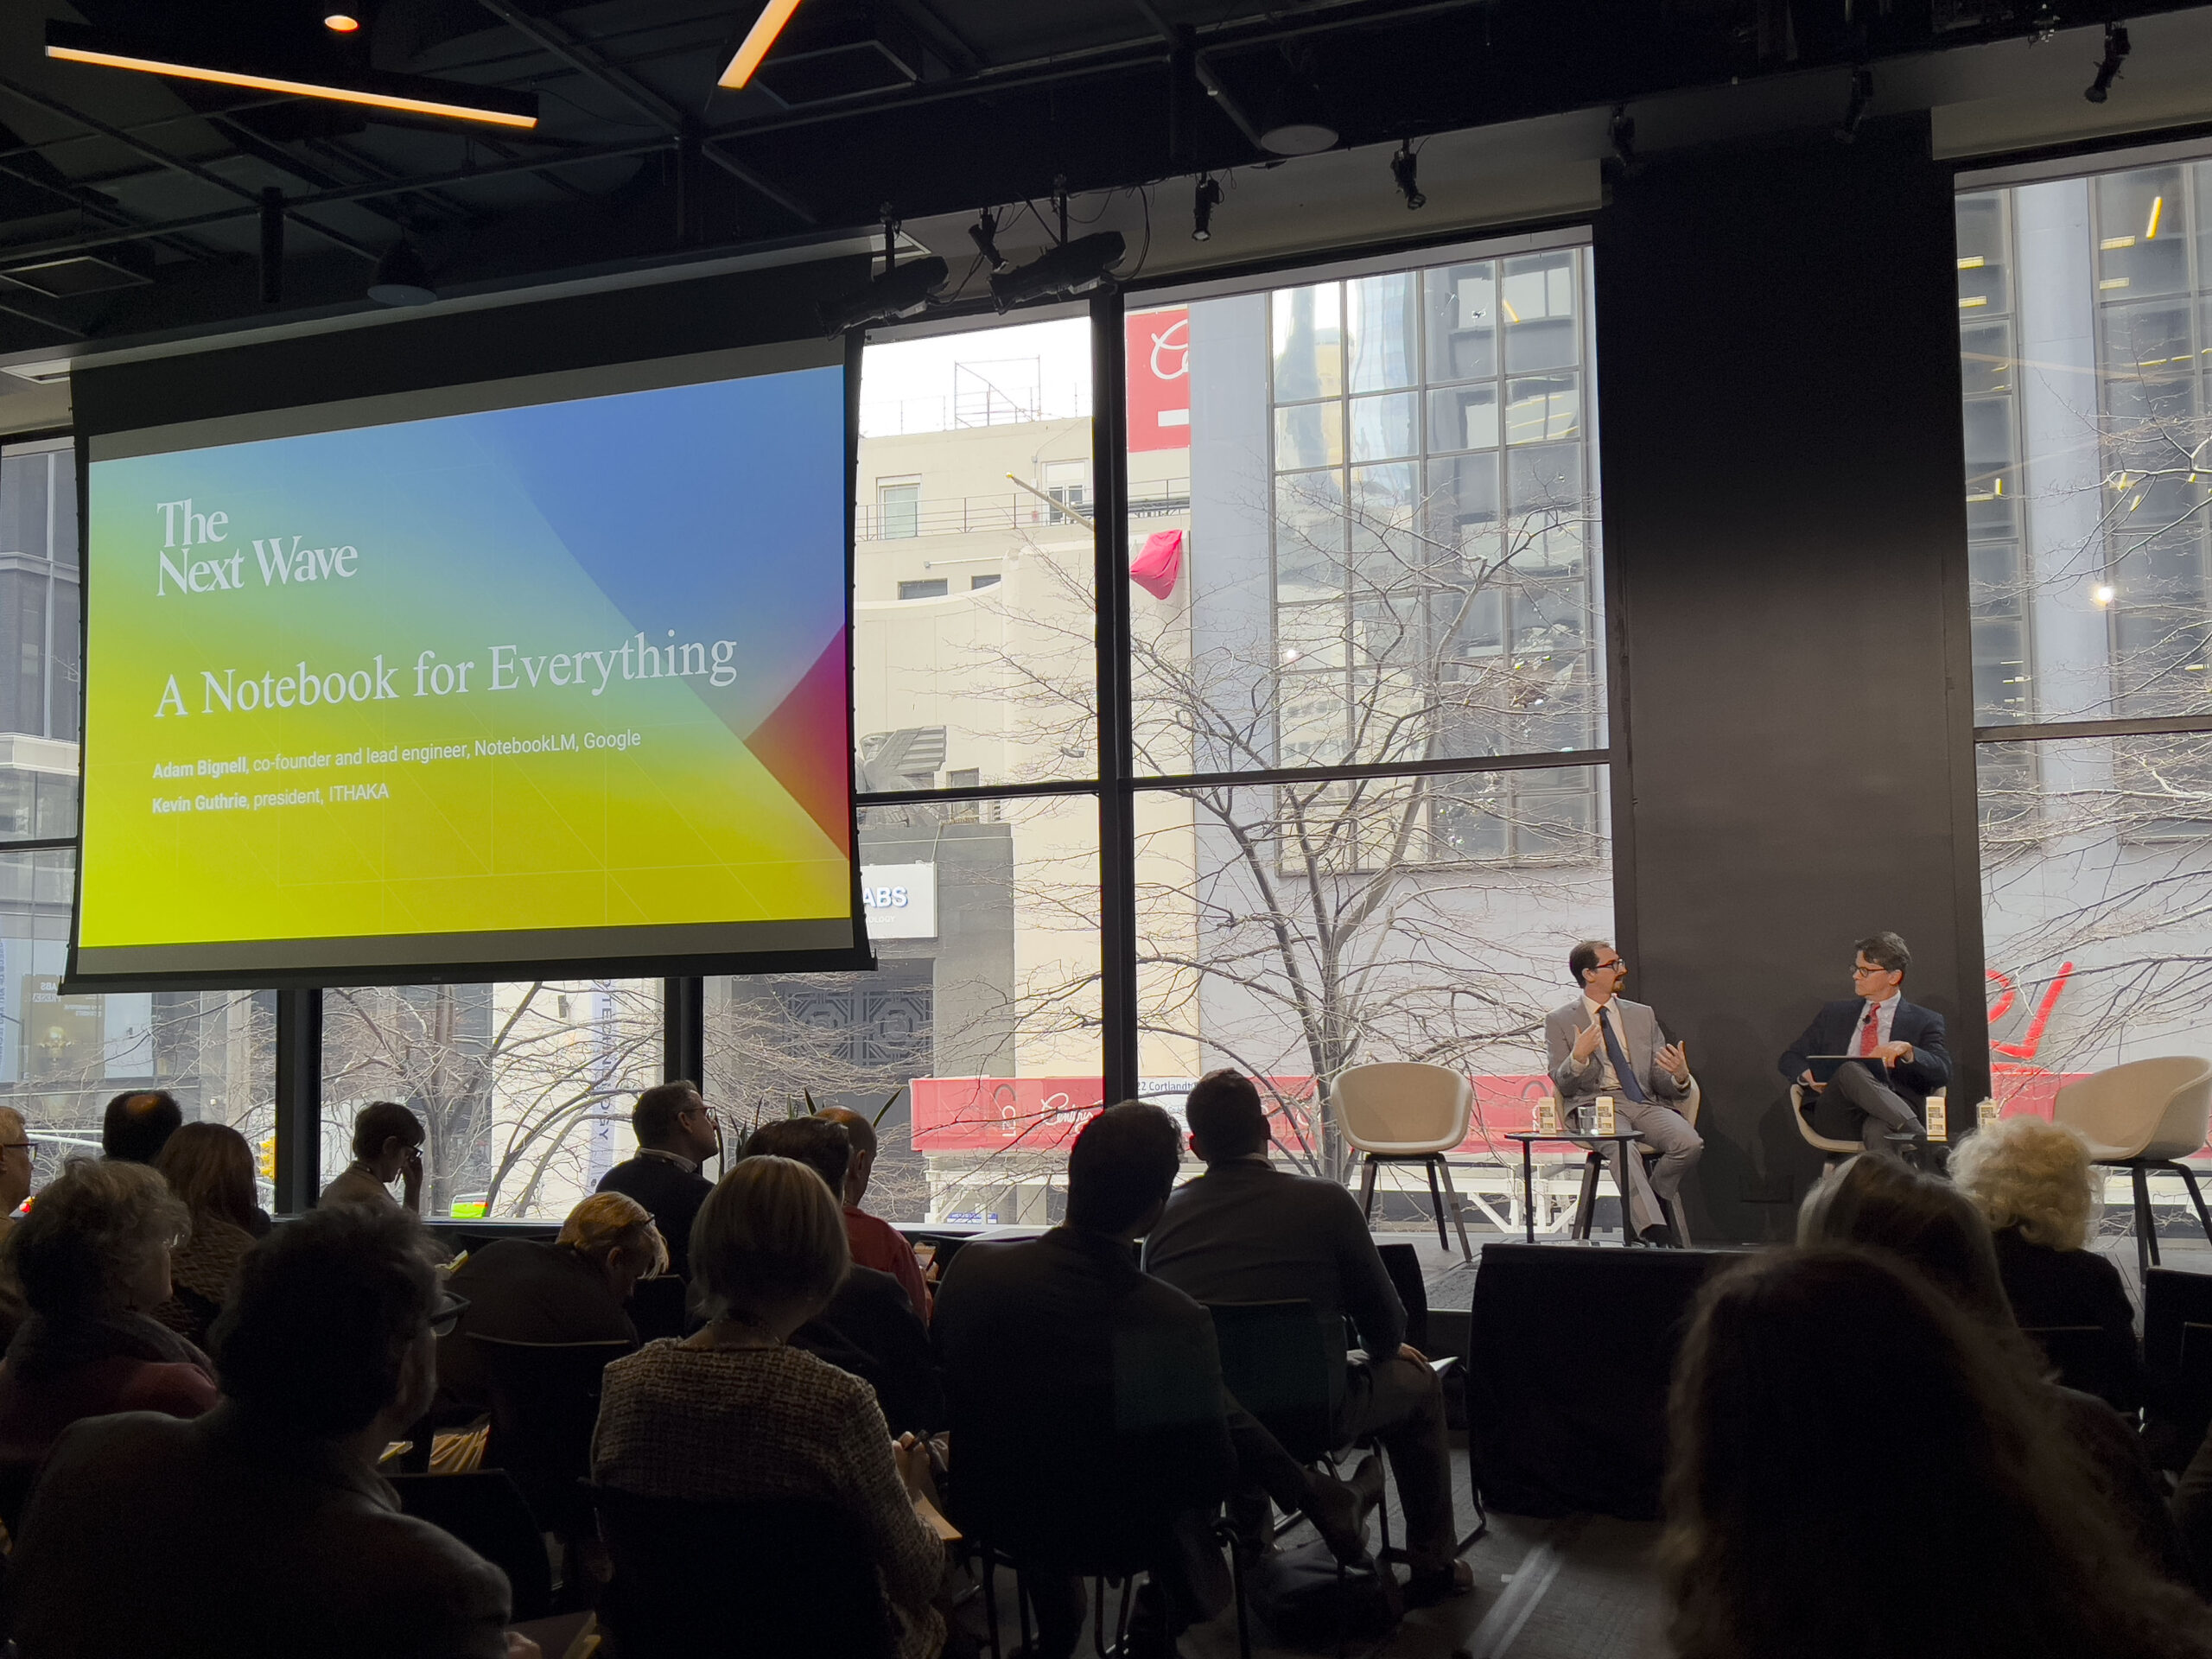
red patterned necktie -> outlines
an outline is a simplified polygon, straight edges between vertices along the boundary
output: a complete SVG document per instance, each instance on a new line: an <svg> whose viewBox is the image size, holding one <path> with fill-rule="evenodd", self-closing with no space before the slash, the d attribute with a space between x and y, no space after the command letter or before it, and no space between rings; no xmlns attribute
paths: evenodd
<svg viewBox="0 0 2212 1659"><path fill-rule="evenodd" d="M1862 1023L1860 1039L1857 1052L1863 1056L1871 1056L1877 1047L1878 1036L1878 1007L1870 1004Z"/></svg>

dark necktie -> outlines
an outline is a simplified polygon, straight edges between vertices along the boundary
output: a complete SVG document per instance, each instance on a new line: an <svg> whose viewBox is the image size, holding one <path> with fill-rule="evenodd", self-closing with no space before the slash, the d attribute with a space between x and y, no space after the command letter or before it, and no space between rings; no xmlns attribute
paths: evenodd
<svg viewBox="0 0 2212 1659"><path fill-rule="evenodd" d="M1628 1062L1620 1042L1615 1034L1608 1007L1601 1007L1599 1011L1601 1030L1609 1060L1622 1093L1633 1103L1648 1103L1649 1097Z"/></svg>

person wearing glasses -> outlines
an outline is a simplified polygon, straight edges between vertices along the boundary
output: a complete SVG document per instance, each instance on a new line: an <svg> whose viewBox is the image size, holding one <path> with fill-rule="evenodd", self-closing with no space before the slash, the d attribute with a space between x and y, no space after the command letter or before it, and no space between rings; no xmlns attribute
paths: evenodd
<svg viewBox="0 0 2212 1659"><path fill-rule="evenodd" d="M618 1192L636 1200L652 1217L667 1245L670 1273L688 1281L692 1225L713 1185L701 1172L703 1163L721 1154L721 1127L704 1102L696 1082L679 1080L649 1088L639 1095L630 1119L639 1149L635 1155L608 1170L597 1185L598 1192Z"/></svg>
<svg viewBox="0 0 2212 1659"><path fill-rule="evenodd" d="M1616 948L1604 940L1586 940L1574 945L1568 957L1570 977L1583 988L1580 999L1547 1014L1546 1029L1549 1076L1560 1092L1562 1127L1575 1122L1586 1130L1594 1125L1589 1108L1599 1095L1614 1099L1618 1122L1635 1131L1661 1155L1648 1173L1640 1155L1626 1160L1630 1214L1624 1221L1643 1243L1678 1248L1688 1244L1669 1221L1667 1206L1675 1205L1683 1180L1702 1154L1702 1138L1675 1107L1688 1096L1692 1078L1684 1049L1680 1043L1664 1043L1652 1008L1618 995L1629 969ZM1608 1154L1618 1163L1620 1147L1614 1146Z"/></svg>
<svg viewBox="0 0 2212 1659"><path fill-rule="evenodd" d="M1783 1077L1808 1087L1810 1122L1816 1132L1839 1140L1859 1139L1866 1151L1894 1159L1901 1156L1891 1135L1922 1135L1928 1094L1948 1085L1950 1069L1942 1016L1903 998L1901 988L1911 957L1899 935L1885 931L1858 941L1852 969L1854 996L1826 1003L1779 1062ZM1841 1065L1824 1088L1816 1079L1809 1063L1814 1056L1853 1056L1870 1063Z"/></svg>
<svg viewBox="0 0 2212 1659"><path fill-rule="evenodd" d="M245 1258L237 1286L213 1331L222 1393L215 1409L188 1423L138 1412L78 1424L59 1439L30 1499L10 1560L14 1637L22 1659L187 1653L236 1656L314 1654L326 1659L409 1655L451 1659L537 1659L538 1647L506 1630L512 1604L505 1574L442 1529L407 1515L376 1466L389 1442L407 1433L429 1405L435 1382L435 1337L462 1310L428 1259L420 1224L397 1205L339 1205L316 1210L279 1230Z"/></svg>

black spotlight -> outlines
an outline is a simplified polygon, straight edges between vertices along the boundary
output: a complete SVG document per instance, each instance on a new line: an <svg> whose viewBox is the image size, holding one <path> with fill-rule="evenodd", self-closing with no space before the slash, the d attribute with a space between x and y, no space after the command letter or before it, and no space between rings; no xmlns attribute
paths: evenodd
<svg viewBox="0 0 2212 1659"><path fill-rule="evenodd" d="M1214 209L1222 202L1224 192L1221 184L1206 175L1198 183L1194 197L1192 240L1203 242L1211 239L1211 221Z"/></svg>
<svg viewBox="0 0 2212 1659"><path fill-rule="evenodd" d="M980 214L978 222L969 228L969 233L981 255L994 272L1005 270L1008 263L995 245L995 233L998 225L995 214L987 210Z"/></svg>
<svg viewBox="0 0 2212 1659"><path fill-rule="evenodd" d="M1632 176L1639 171L1639 161L1635 150L1637 121L1628 113L1625 105L1615 108L1609 124L1609 137L1613 154L1624 175Z"/></svg>
<svg viewBox="0 0 2212 1659"><path fill-rule="evenodd" d="M393 307L428 304L438 298L423 260L410 244L404 239L394 244L381 257L367 290L367 297L378 303Z"/></svg>
<svg viewBox="0 0 2212 1659"><path fill-rule="evenodd" d="M1099 289L1110 281L1107 269L1122 258L1126 245L1120 232L1101 232L1057 245L1023 267L994 275L989 283L996 309L1001 313L1015 304L1055 296L1073 296Z"/></svg>
<svg viewBox="0 0 2212 1659"><path fill-rule="evenodd" d="M2101 105L2107 101L2111 88L2131 50L2131 45L2126 28L2118 23L2107 23L2105 29L2104 51L2092 83L2084 92L2087 101Z"/></svg>
<svg viewBox="0 0 2212 1659"><path fill-rule="evenodd" d="M1840 143L1853 143L1873 94L1873 80L1870 68L1860 67L1853 71L1849 96L1841 120L1834 130L1834 136Z"/></svg>
<svg viewBox="0 0 2212 1659"><path fill-rule="evenodd" d="M883 273L862 289L838 298L822 302L817 308L826 334L833 337L851 328L912 315L920 312L949 280L950 270L944 259L932 256L902 264Z"/></svg>
<svg viewBox="0 0 2212 1659"><path fill-rule="evenodd" d="M1390 169L1397 188L1404 198L1408 210L1418 210L1426 206L1427 199L1417 185L1417 157L1408 139L1402 143L1402 149L1390 158Z"/></svg>

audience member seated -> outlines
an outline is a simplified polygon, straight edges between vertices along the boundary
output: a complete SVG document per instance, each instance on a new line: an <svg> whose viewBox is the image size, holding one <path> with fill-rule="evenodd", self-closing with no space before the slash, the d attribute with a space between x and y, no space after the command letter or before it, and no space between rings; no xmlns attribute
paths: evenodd
<svg viewBox="0 0 2212 1659"><path fill-rule="evenodd" d="M31 1192L36 1144L29 1138L24 1119L14 1108L0 1107L0 1205L6 1206L0 1212L0 1351L13 1338L29 1313L20 1285L4 1248L4 1240L16 1225L16 1213Z"/></svg>
<svg viewBox="0 0 2212 1659"><path fill-rule="evenodd" d="M454 1328L438 1339L438 1377L441 1393L454 1402L480 1409L489 1408L490 1396L483 1356L473 1335L528 1343L563 1344L620 1341L636 1347L638 1336L626 1308L639 1281L666 1271L670 1252L651 1216L635 1200L616 1192L597 1192L583 1199L570 1211L554 1243L522 1239L499 1240L474 1251L449 1276L448 1288L467 1304Z"/></svg>
<svg viewBox="0 0 2212 1659"><path fill-rule="evenodd" d="M0 1239L3 1239L16 1224L16 1214L30 1194L33 1184L36 1144L29 1138L25 1120L15 1108L0 1106Z"/></svg>
<svg viewBox="0 0 2212 1659"><path fill-rule="evenodd" d="M21 1659L95 1659L187 1652L241 1659L537 1659L536 1645L504 1633L511 1603L505 1575L438 1528L400 1514L393 1491L375 1471L383 1448L423 1414L435 1384L434 1322L444 1304L417 1225L396 1207L338 1205L291 1223L245 1259L235 1294L214 1330L224 1396L218 1408L188 1424L138 1413L79 1424L60 1440L35 1491L10 1566Z"/></svg>
<svg viewBox="0 0 2212 1659"><path fill-rule="evenodd" d="M1055 1569L1057 1560L1077 1563L1081 1544L1102 1526L1141 1503L1147 1516L1164 1518L1149 1565L1153 1591L1139 1601L1131 1634L1137 1652L1171 1653L1179 1632L1226 1605L1225 1569L1205 1522L1234 1478L1236 1460L1211 1317L1188 1297L1138 1268L1133 1243L1157 1222L1179 1165L1179 1135L1172 1117L1151 1104L1128 1101L1096 1113L1069 1149L1065 1222L1039 1239L965 1244L945 1274L932 1333L944 1363L951 1421L953 1518L970 1525L985 1493L1016 1495L991 1500L992 1543L1017 1555L1039 1619L1038 1659L1065 1659L1079 1637L1084 1611L1082 1582ZM1144 1383L1142 1398L1122 1397L1130 1378Z"/></svg>
<svg viewBox="0 0 2212 1659"><path fill-rule="evenodd" d="M270 1226L269 1218L254 1202L252 1153L241 1135L228 1127L207 1122L184 1124L167 1142L156 1166L191 1217L189 1236L170 1254L171 1296L153 1311L156 1318L196 1344L205 1347L210 1328L245 1255Z"/></svg>
<svg viewBox="0 0 2212 1659"><path fill-rule="evenodd" d="M641 1092L632 1111L632 1127L639 1150L632 1157L609 1169L598 1184L597 1192L620 1193L636 1200L652 1216L667 1245L674 1274L690 1280L689 1249L693 1223L713 1185L700 1172L703 1162L721 1154L720 1128L693 1082L676 1081Z"/></svg>
<svg viewBox="0 0 2212 1659"><path fill-rule="evenodd" d="M356 1116L353 1140L353 1162L322 1189L321 1205L355 1204L380 1208L397 1207L389 1189L394 1180L402 1181L404 1209L419 1217L423 1167L420 1152L427 1137L423 1123L407 1106L385 1100L365 1105Z"/></svg>
<svg viewBox="0 0 2212 1659"><path fill-rule="evenodd" d="M2141 1408L2148 1394L2147 1375L2135 1332L2133 1311L2118 1270L2107 1258L2085 1248L2094 1217L2101 1208L2101 1178L2089 1163L2087 1145L2075 1131L2033 1116L2010 1117L1974 1134L1952 1153L1948 1169L1957 1186L1974 1205L1992 1229L1999 1273L2015 1315L2024 1327L2096 1326L2105 1333L2102 1395L2117 1409L2128 1414Z"/></svg>
<svg viewBox="0 0 2212 1659"><path fill-rule="evenodd" d="M2201 1659L2212 1651L2204 1605L2149 1571L2092 1496L2044 1394L1963 1313L1920 1279L1875 1253L1821 1249L1762 1255L1707 1284L1685 1342L1673 1382L1662 1557L1674 1604L1671 1651L1681 1659Z"/></svg>
<svg viewBox="0 0 2212 1659"><path fill-rule="evenodd" d="M942 1644L944 1626L932 1604L945 1563L939 1535L914 1507L918 1497L935 1502L924 1447L893 1441L868 1387L851 1376L787 1344L790 1335L827 1306L849 1262L837 1204L814 1171L785 1159L762 1156L739 1162L713 1189L696 1219L690 1246L693 1293L711 1321L690 1338L662 1338L607 1367L592 1454L594 1482L633 1495L703 1501L809 1497L841 1505L867 1541L897 1630L900 1659L931 1659ZM697 1562L702 1593L711 1587L715 1562Z"/></svg>
<svg viewBox="0 0 2212 1659"><path fill-rule="evenodd" d="M2060 1422L2091 1484L2102 1491L2113 1520L2136 1540L2144 1558L2178 1583L2195 1583L2156 1476L2134 1431L2102 1400L2047 1380L2049 1364L2020 1331L2001 1282L1988 1229L1971 1203L1951 1184L1916 1173L1899 1160L1861 1154L1824 1178L1808 1194L1800 1211L1798 1243L1807 1246L1851 1246L1885 1251L1898 1258L1977 1325L2003 1361L2016 1368ZM1867 1414L1886 1420L1906 1397L1891 1393L1866 1404Z"/></svg>
<svg viewBox="0 0 2212 1659"><path fill-rule="evenodd" d="M932 1314L932 1295L915 1256L911 1242L892 1224L866 1212L861 1207L870 1184L880 1144L874 1126L865 1116L842 1108L827 1108L817 1116L845 1128L851 1140L852 1157L841 1197L853 1258L857 1264L890 1274L903 1287L916 1313L927 1324Z"/></svg>
<svg viewBox="0 0 2212 1659"><path fill-rule="evenodd" d="M170 1297L169 1252L189 1230L188 1214L157 1172L140 1163L78 1161L47 1187L6 1244L31 1311L0 1362L0 1462L19 1468L37 1463L63 1429L79 1418L146 1409L188 1419L214 1405L216 1388L207 1357L196 1346L149 1315Z"/></svg>
<svg viewBox="0 0 2212 1659"><path fill-rule="evenodd" d="M888 1274L855 1262L829 1306L792 1334L791 1344L861 1378L873 1388L890 1429L926 1438L945 1427L943 1389L927 1332L900 1284ZM849 1162L855 1154L847 1126L817 1116L766 1122L746 1142L743 1156L778 1155L804 1164L821 1175L833 1194L842 1194Z"/></svg>
<svg viewBox="0 0 2212 1659"><path fill-rule="evenodd" d="M1471 1568L1458 1559L1444 1401L1440 1382L1424 1356L1404 1344L1405 1313L1356 1201L1341 1184L1276 1169L1268 1161L1268 1128L1262 1098L1249 1078L1224 1069L1200 1079L1185 1101L1192 1148L1206 1165L1205 1173L1176 1189L1145 1244L1145 1269L1203 1304L1308 1300L1321 1319L1351 1318L1364 1350L1351 1354L1336 1433L1343 1443L1372 1433L1388 1451L1405 1509L1411 1577L1405 1588L1408 1603L1415 1606L1464 1592L1472 1586Z"/></svg>
<svg viewBox="0 0 2212 1659"><path fill-rule="evenodd" d="M102 1133L102 1153L108 1160L155 1164L168 1139L183 1123L181 1108L172 1095L164 1090L128 1092L113 1096L105 1109Z"/></svg>

